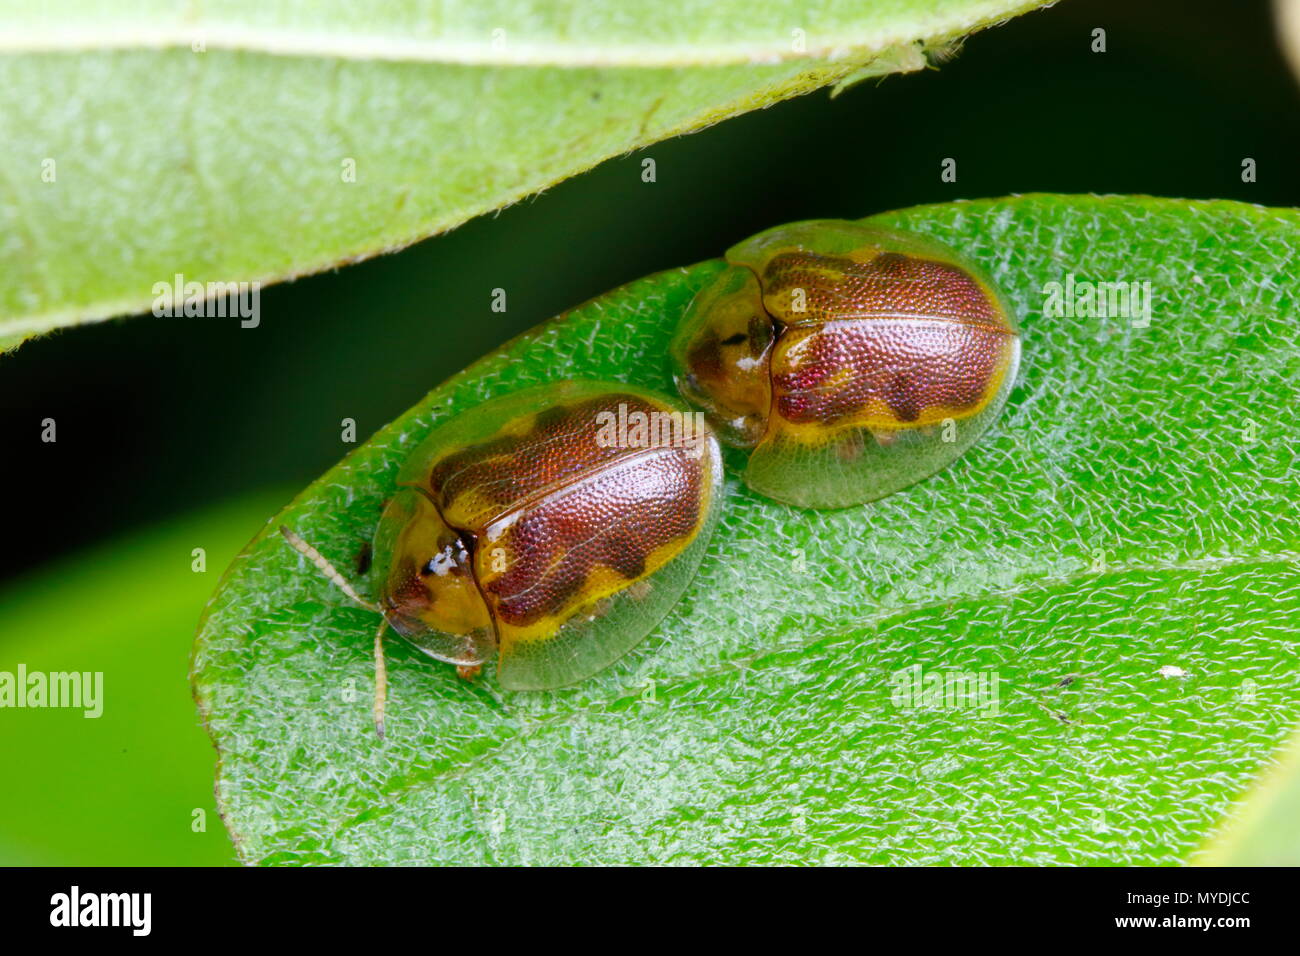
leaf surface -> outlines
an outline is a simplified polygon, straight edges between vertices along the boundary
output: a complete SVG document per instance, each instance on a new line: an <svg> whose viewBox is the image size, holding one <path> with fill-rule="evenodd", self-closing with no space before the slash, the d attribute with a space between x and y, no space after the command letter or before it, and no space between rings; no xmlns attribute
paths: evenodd
<svg viewBox="0 0 1300 956"><path fill-rule="evenodd" d="M1300 214L1233 203L1042 195L912 208L873 219L954 244L987 268L1020 313L1025 338L1021 379L1001 420L955 467L874 505L821 514L762 501L735 482L742 456L731 455L730 499L698 576L666 621L626 659L572 690L506 695L488 679L469 684L391 640L388 740L378 743L369 728L371 614L353 608L274 534L264 534L234 563L201 628L195 652L195 690L222 758L217 793L244 860L260 863L1175 863L1186 860L1300 717L1296 656L1300 598L1300 515L1296 460ZM436 423L491 396L566 377L612 378L670 391L665 346L686 302L720 267L717 260L632 282L516 339L444 384L307 489L279 516L344 569L371 533L404 455ZM1045 291L1072 275L1076 282L1150 282L1151 319L1048 314ZM954 688L952 696L906 699L901 690L918 673L922 687ZM984 695L960 693L959 679L983 680Z"/></svg>

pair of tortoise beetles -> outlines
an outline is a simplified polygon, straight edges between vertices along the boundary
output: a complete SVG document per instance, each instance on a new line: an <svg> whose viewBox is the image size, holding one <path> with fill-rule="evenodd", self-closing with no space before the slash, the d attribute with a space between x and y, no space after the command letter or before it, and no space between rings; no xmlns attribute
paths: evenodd
<svg viewBox="0 0 1300 956"><path fill-rule="evenodd" d="M744 480L757 493L804 508L839 508L879 499L932 474L958 458L997 417L1015 381L1021 345L1014 313L986 274L950 249L914 235L842 221L820 220L775 227L728 249L725 268L688 306L669 348L680 396L703 414L693 414L666 397L630 386L597 382L566 382L520 391L470 409L435 429L407 458L372 542L378 603L363 599L319 552L285 527L284 537L357 603L382 615L375 643L375 725L383 736L386 685L382 638L389 626L417 648L473 677L495 651L499 684L514 691L556 688L585 679L625 654L664 618L694 575L717 519L723 493L720 441L750 451Z"/></svg>

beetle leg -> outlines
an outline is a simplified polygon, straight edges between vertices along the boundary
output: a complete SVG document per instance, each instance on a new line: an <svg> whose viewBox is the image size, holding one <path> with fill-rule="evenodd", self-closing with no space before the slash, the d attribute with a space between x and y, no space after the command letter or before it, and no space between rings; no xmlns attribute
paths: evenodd
<svg viewBox="0 0 1300 956"><path fill-rule="evenodd" d="M375 663L375 691L373 709L373 716L376 733L382 740L385 736L385 714L387 691L386 665L383 644L383 639L388 623L385 618L381 623L375 637L374 653Z"/></svg>
<svg viewBox="0 0 1300 956"><path fill-rule="evenodd" d="M888 447L893 444L897 439L897 432L886 430L878 430L872 429L871 433L877 442L882 447Z"/></svg>
<svg viewBox="0 0 1300 956"><path fill-rule="evenodd" d="M652 581L647 578L635 582L628 586L627 591L630 597L636 600L643 600L653 591L654 585Z"/></svg>
<svg viewBox="0 0 1300 956"><path fill-rule="evenodd" d="M591 604L586 613L587 620L594 621L607 615L612 608L612 601L607 597L603 597Z"/></svg>
<svg viewBox="0 0 1300 956"><path fill-rule="evenodd" d="M467 680L471 680L478 676L482 669L482 664L475 664L471 665L457 665L457 673L460 678Z"/></svg>

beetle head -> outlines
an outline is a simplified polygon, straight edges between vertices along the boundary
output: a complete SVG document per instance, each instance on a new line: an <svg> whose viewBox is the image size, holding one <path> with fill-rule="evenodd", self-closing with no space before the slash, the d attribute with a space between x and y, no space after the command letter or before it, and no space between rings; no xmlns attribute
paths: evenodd
<svg viewBox="0 0 1300 956"><path fill-rule="evenodd" d="M474 578L472 542L447 525L432 501L416 488L401 489L387 504L375 540L375 573L379 575L380 607L395 630L434 658L461 665L474 665L485 660L494 645L491 620Z"/></svg>
<svg viewBox="0 0 1300 956"><path fill-rule="evenodd" d="M746 267L729 266L714 282L702 289L689 306L671 346L674 373L679 391L688 401L702 409L721 438L730 445L751 449L764 435L771 402L770 360L776 332L772 319L764 309L757 276Z"/></svg>

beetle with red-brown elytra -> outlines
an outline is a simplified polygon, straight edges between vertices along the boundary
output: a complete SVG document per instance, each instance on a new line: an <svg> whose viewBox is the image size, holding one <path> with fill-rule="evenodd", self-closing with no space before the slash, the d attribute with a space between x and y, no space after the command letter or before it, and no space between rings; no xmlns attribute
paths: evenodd
<svg viewBox="0 0 1300 956"><path fill-rule="evenodd" d="M499 683L510 690L545 690L578 682L616 661L655 628L694 576L722 505L722 466L719 440L750 451L744 481L758 493L803 508L838 508L879 500L956 461L997 418L1015 381L1021 344L1014 312L986 274L951 249L916 235L826 219L775 227L729 249L724 270L687 307L669 351L681 395L704 412L699 427L666 396L610 382L561 382L506 395L471 409L434 430L407 459L373 540L376 600L365 600L318 551L287 528L284 537L355 601L383 616L375 641L375 724L383 734L386 687L382 639L389 626L415 646L472 678L495 653ZM604 428L612 417L672 422L654 441L609 441Z"/></svg>

